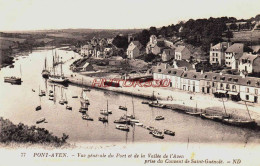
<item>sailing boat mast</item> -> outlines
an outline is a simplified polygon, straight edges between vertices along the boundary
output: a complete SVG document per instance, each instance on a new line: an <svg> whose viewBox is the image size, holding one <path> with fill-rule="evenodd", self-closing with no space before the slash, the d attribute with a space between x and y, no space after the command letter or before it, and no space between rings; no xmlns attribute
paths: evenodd
<svg viewBox="0 0 260 166"><path fill-rule="evenodd" d="M132 96L132 100L133 110L133 117L135 117L134 108L133 98Z"/></svg>
<svg viewBox="0 0 260 166"><path fill-rule="evenodd" d="M223 98L222 97L223 106L224 106L225 113L227 116L227 114L224 102Z"/></svg>
<svg viewBox="0 0 260 166"><path fill-rule="evenodd" d="M22 78L22 73L21 64L20 65L20 75Z"/></svg>
<svg viewBox="0 0 260 166"><path fill-rule="evenodd" d="M251 116L250 115L248 107L246 103L246 100L245 103L247 110L250 120L252 120Z"/></svg>
<svg viewBox="0 0 260 166"><path fill-rule="evenodd" d="M62 68L62 56L61 59L61 77L63 75Z"/></svg>

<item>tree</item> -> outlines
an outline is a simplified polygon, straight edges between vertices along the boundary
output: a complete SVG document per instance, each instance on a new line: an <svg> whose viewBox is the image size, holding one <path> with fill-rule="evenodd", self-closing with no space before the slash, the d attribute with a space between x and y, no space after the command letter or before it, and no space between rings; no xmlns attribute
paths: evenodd
<svg viewBox="0 0 260 166"><path fill-rule="evenodd" d="M113 45L117 46L115 47L126 49L128 46L128 38L124 36L121 36L117 35L114 39L112 43L113 43Z"/></svg>
<svg viewBox="0 0 260 166"><path fill-rule="evenodd" d="M150 34L148 30L143 30L142 32L137 35L137 38L140 43L144 46L146 46L150 38Z"/></svg>
<svg viewBox="0 0 260 166"><path fill-rule="evenodd" d="M230 29L233 30L237 30L238 28L237 24L233 23L230 25Z"/></svg>
<svg viewBox="0 0 260 166"><path fill-rule="evenodd" d="M232 31L228 31L226 34L226 38L227 36L229 43L230 41L230 39L233 38L233 32Z"/></svg>
<svg viewBox="0 0 260 166"><path fill-rule="evenodd" d="M157 32L158 34L156 27L150 27L149 31L150 35L156 35L157 37Z"/></svg>

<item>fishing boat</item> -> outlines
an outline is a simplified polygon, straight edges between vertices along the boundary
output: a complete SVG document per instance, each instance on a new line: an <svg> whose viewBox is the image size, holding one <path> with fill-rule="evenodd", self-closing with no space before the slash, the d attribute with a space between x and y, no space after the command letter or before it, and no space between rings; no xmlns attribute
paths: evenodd
<svg viewBox="0 0 260 166"><path fill-rule="evenodd" d="M254 128L258 125L257 124L255 120L251 118L251 117L248 107L246 103L246 102L245 100L245 105L248 113L249 119L233 118L224 118L223 121L224 124L232 125L241 127Z"/></svg>
<svg viewBox="0 0 260 166"><path fill-rule="evenodd" d="M54 100L54 96L49 96L49 100Z"/></svg>
<svg viewBox="0 0 260 166"><path fill-rule="evenodd" d="M106 110L102 109L101 111L100 109L100 114L105 115L107 115L112 114L112 110Z"/></svg>
<svg viewBox="0 0 260 166"><path fill-rule="evenodd" d="M143 101L140 103L145 104L149 104L149 102L147 101Z"/></svg>
<svg viewBox="0 0 260 166"><path fill-rule="evenodd" d="M53 90L49 90L49 93L53 93Z"/></svg>
<svg viewBox="0 0 260 166"><path fill-rule="evenodd" d="M36 121L36 125L37 124L44 122L45 122L46 119L43 117L44 118L40 118L40 119Z"/></svg>
<svg viewBox="0 0 260 166"><path fill-rule="evenodd" d="M123 124L130 124L130 120L124 117L120 117L120 119L114 121L114 123Z"/></svg>
<svg viewBox="0 0 260 166"><path fill-rule="evenodd" d="M85 109L80 108L79 111L81 113L85 113L89 110L87 109L89 108Z"/></svg>
<svg viewBox="0 0 260 166"><path fill-rule="evenodd" d="M186 113L193 116L201 116L201 112L195 112L188 111L184 112Z"/></svg>
<svg viewBox="0 0 260 166"><path fill-rule="evenodd" d="M82 90L80 100L81 105L81 109L86 110L88 110L88 105L90 105L90 103L85 91L83 89L83 77L82 80Z"/></svg>
<svg viewBox="0 0 260 166"><path fill-rule="evenodd" d="M42 69L42 73L41 73L43 78L48 78L50 74L49 70L47 68L47 60L45 56L45 61L43 71Z"/></svg>
<svg viewBox="0 0 260 166"><path fill-rule="evenodd" d="M129 131L130 130L129 126L125 125L116 125L116 129L122 130L125 131Z"/></svg>
<svg viewBox="0 0 260 166"><path fill-rule="evenodd" d="M140 121L136 119L135 114L134 107L133 96L132 99L132 109L133 107L132 111L133 109L133 114L129 115L126 114L126 116L129 120L130 118L130 121L134 122L138 122Z"/></svg>
<svg viewBox="0 0 260 166"><path fill-rule="evenodd" d="M35 92L34 88L33 90L32 88L32 92Z"/></svg>
<svg viewBox="0 0 260 166"><path fill-rule="evenodd" d="M148 105L151 107L164 108L166 108L166 105L158 103L150 102Z"/></svg>
<svg viewBox="0 0 260 166"><path fill-rule="evenodd" d="M175 136L175 132L174 132L170 130L164 129L164 134L171 135L171 136Z"/></svg>
<svg viewBox="0 0 260 166"><path fill-rule="evenodd" d="M153 132L152 130L152 135L157 138L164 139L164 134L161 133L163 132L159 132L155 130Z"/></svg>
<svg viewBox="0 0 260 166"><path fill-rule="evenodd" d="M55 82L58 83L63 84L68 82L68 78L65 77L63 73L62 66L62 57L61 60L60 66L61 68L60 74L57 73L55 67L56 69L55 65L57 64L54 59L54 56L53 59L53 69L52 73L49 74L49 79L51 82ZM56 55L56 52L55 53Z"/></svg>
<svg viewBox="0 0 260 166"><path fill-rule="evenodd" d="M68 110L72 110L72 107L67 105L66 108Z"/></svg>
<svg viewBox="0 0 260 166"><path fill-rule="evenodd" d="M86 120L93 121L93 117L92 119L89 115L86 114L83 114L82 117L83 120Z"/></svg>
<svg viewBox="0 0 260 166"><path fill-rule="evenodd" d="M111 110L108 110L108 99L107 102L107 109L106 110L104 109L100 110L100 114L108 116L108 115L113 113L112 112Z"/></svg>
<svg viewBox="0 0 260 166"><path fill-rule="evenodd" d="M99 117L98 120L104 122L102 123L107 122L108 122L108 118L106 117Z"/></svg>
<svg viewBox="0 0 260 166"><path fill-rule="evenodd" d="M139 120L135 119L130 119L129 121L132 123L139 123Z"/></svg>
<svg viewBox="0 0 260 166"><path fill-rule="evenodd" d="M252 128L257 126L257 122L256 124L255 120L248 120L236 118L225 118L227 119L223 119L223 123L230 125L242 127L245 127Z"/></svg>
<svg viewBox="0 0 260 166"><path fill-rule="evenodd" d="M143 123L137 122L139 123L135 123L136 126L143 126Z"/></svg>
<svg viewBox="0 0 260 166"><path fill-rule="evenodd" d="M39 90L39 95L40 97L45 96L46 96L46 94L44 90Z"/></svg>
<svg viewBox="0 0 260 166"><path fill-rule="evenodd" d="M22 83L21 74L22 76L21 72L22 74L21 69L21 65L20 67L20 77L16 76L14 76L4 77L4 82L7 82L8 83L20 85Z"/></svg>
<svg viewBox="0 0 260 166"><path fill-rule="evenodd" d="M207 119L217 121L222 121L223 117L224 119L223 115L215 114L202 113L201 115L200 115L202 119Z"/></svg>
<svg viewBox="0 0 260 166"><path fill-rule="evenodd" d="M88 92L92 90L89 88L84 88L83 91L88 91Z"/></svg>
<svg viewBox="0 0 260 166"><path fill-rule="evenodd" d="M157 120L164 120L164 117L162 116L158 116L154 119Z"/></svg>
<svg viewBox="0 0 260 166"><path fill-rule="evenodd" d="M78 98L78 96L72 96L72 98Z"/></svg>
<svg viewBox="0 0 260 166"><path fill-rule="evenodd" d="M150 131L156 130L155 129L155 128L151 126L148 126L146 129Z"/></svg>
<svg viewBox="0 0 260 166"><path fill-rule="evenodd" d="M124 110L126 111L127 109L127 107L123 106L119 106L119 109Z"/></svg>
<svg viewBox="0 0 260 166"><path fill-rule="evenodd" d="M201 113L203 112L198 112L197 105L197 101L196 103L196 110L194 111L185 111L185 113L193 116L201 116Z"/></svg>
<svg viewBox="0 0 260 166"><path fill-rule="evenodd" d="M4 77L4 82L7 82L13 84L21 84L21 82L22 82L20 77L10 76L12 77Z"/></svg>

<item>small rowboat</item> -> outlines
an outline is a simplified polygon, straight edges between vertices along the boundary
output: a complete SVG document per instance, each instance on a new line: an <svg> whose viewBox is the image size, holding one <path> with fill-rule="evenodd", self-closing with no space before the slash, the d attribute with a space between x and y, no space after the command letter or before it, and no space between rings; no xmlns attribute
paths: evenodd
<svg viewBox="0 0 260 166"><path fill-rule="evenodd" d="M127 107L123 106L119 106L119 109L127 111Z"/></svg>
<svg viewBox="0 0 260 166"><path fill-rule="evenodd" d="M43 117L44 118L40 118L40 119L36 121L36 125L37 124L44 122L45 122L46 119Z"/></svg>
<svg viewBox="0 0 260 166"><path fill-rule="evenodd" d="M108 120L106 117L105 117L99 117L98 120L104 123L109 121Z"/></svg>
<svg viewBox="0 0 260 166"><path fill-rule="evenodd" d="M116 129L117 129L125 131L129 131L129 129L130 131L129 126L125 125L116 125Z"/></svg>
<svg viewBox="0 0 260 166"><path fill-rule="evenodd" d="M70 106L66 106L67 111L68 110L72 110L72 107Z"/></svg>
<svg viewBox="0 0 260 166"><path fill-rule="evenodd" d="M171 136L175 136L175 132L165 129L164 132L164 134L171 135Z"/></svg>
<svg viewBox="0 0 260 166"><path fill-rule="evenodd" d="M164 117L162 116L158 116L154 119L157 120L164 120Z"/></svg>
<svg viewBox="0 0 260 166"><path fill-rule="evenodd" d="M37 111L41 110L41 106L38 106L34 109Z"/></svg>
<svg viewBox="0 0 260 166"><path fill-rule="evenodd" d="M83 116L82 114L82 119L85 120L93 121L93 118L89 117L88 115L84 114Z"/></svg>
<svg viewBox="0 0 260 166"><path fill-rule="evenodd" d="M155 130L153 132L152 130L152 135L157 138L164 139L164 134L163 136L162 132L159 132Z"/></svg>

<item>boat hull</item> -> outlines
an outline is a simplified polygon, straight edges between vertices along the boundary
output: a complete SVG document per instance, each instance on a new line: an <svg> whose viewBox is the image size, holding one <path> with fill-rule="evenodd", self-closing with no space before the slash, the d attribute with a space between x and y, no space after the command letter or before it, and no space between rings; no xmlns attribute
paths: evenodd
<svg viewBox="0 0 260 166"><path fill-rule="evenodd" d="M223 119L222 123L223 122L225 124L235 126L241 127L254 128L258 125L257 124L254 120L247 120L231 119Z"/></svg>

